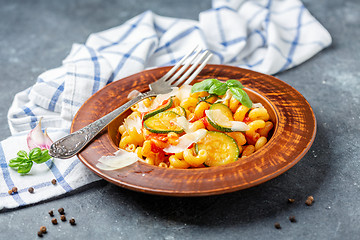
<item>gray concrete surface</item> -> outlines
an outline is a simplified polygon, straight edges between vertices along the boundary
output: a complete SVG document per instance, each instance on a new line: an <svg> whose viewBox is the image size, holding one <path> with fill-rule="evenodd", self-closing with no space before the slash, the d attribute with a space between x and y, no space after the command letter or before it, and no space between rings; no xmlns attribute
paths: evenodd
<svg viewBox="0 0 360 240"><path fill-rule="evenodd" d="M305 5L310 11L329 31L333 38L333 45L302 65L276 76L294 87L305 96L314 109L318 122L318 133L312 148L298 164L284 174L259 186L225 195L196 198L173 198L147 195L123 189L103 181L98 182L62 197L19 209L0 211L0 239L37 239L36 233L41 225L48 226L48 233L43 239L252 239L359 239L360 229L360 163L359 159L360 111L360 0L320 0L316 1L306 0ZM143 0L127 1L104 1L98 0L84 1L9 1L1 0L0 5L0 124L1 140L9 136L6 115L14 94L32 85L39 74L48 69L59 66L62 59L69 53L72 42L84 42L89 34L119 25L129 18L149 9L161 15L197 19L199 12L210 8L210 1L172 0L150 1ZM74 216L77 221L77 226L61 223L52 227L47 211L64 207L68 218ZM308 195L316 197L313 206L309 207L303 203ZM297 222L292 224L287 218L292 215L296 216ZM273 228L276 221L282 225L282 230ZM292 204L287 203L287 198L295 198L296 202Z"/></svg>

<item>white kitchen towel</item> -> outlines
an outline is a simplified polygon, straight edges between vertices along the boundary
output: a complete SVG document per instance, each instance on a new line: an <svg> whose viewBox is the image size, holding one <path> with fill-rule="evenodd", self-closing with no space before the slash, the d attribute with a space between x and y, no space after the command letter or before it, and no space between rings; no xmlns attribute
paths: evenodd
<svg viewBox="0 0 360 240"><path fill-rule="evenodd" d="M8 114L9 124L13 136L0 143L0 209L17 207L33 203L66 193L74 189L99 179L83 166L76 157L65 160L54 159L46 164L35 166L29 174L22 176L8 166L9 159L14 158L19 150L26 149L26 133L37 125L39 119L43 116L42 127L47 128L51 138L55 140L68 133L72 119L84 101L108 83L152 67L173 65L187 52L196 45L208 49L214 54L211 63L232 65L272 74L291 68L303 62L331 44L331 37L324 27L314 18L299 0L214 0L212 8L199 14L199 21L159 16L150 11L145 12L114 28L90 35L85 44L74 44L70 53L63 62L62 66L45 72L39 76L33 86L17 94ZM17 194L8 195L8 190L15 186L19 189ZM31 194L26 190L30 187L35 187L35 192ZM49 182L54 178L58 180L55 186Z"/></svg>

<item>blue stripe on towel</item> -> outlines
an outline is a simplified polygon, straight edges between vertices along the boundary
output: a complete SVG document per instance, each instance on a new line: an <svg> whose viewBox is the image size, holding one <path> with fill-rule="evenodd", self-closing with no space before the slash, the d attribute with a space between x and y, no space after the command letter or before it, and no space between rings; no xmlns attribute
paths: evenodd
<svg viewBox="0 0 360 240"><path fill-rule="evenodd" d="M136 44L125 54L124 55L118 64L114 71L114 73L113 77L115 77L119 72L122 68L128 59L131 55L136 49L140 44L147 40L154 38L156 38L156 35L153 35L142 39Z"/></svg>
<svg viewBox="0 0 360 240"><path fill-rule="evenodd" d="M60 96L64 90L64 81L56 90L53 96L50 101L48 108L50 111L54 111L55 109L55 107L57 103Z"/></svg>
<svg viewBox="0 0 360 240"><path fill-rule="evenodd" d="M37 119L35 115L29 107L25 107L24 105L23 110L23 111L26 115L31 116L30 126L31 128L35 128L37 124Z"/></svg>
<svg viewBox="0 0 360 240"><path fill-rule="evenodd" d="M89 61L89 59L87 56L86 58L82 58L74 60L71 61L71 63L87 62ZM104 57L100 55L101 56L97 56L98 59L104 59Z"/></svg>
<svg viewBox="0 0 360 240"><path fill-rule="evenodd" d="M63 177L66 178L66 177L70 172L71 174L71 172L75 167L76 166L80 163L80 161L77 157L64 172Z"/></svg>
<svg viewBox="0 0 360 240"><path fill-rule="evenodd" d="M199 27L195 26L191 26L193 27L187 29L174 37L170 40L168 41L162 46L157 49L156 49L155 53L167 48L168 47L172 45L174 43L182 39L190 34L195 30L199 30Z"/></svg>
<svg viewBox="0 0 360 240"><path fill-rule="evenodd" d="M129 55L129 59L136 61L142 64L145 64L145 59L135 56L131 55L130 57ZM122 56L126 54L127 53L115 51L103 51L102 54L106 53L107 54L121 55ZM151 47L150 48L151 50Z"/></svg>
<svg viewBox="0 0 360 240"><path fill-rule="evenodd" d="M226 47L228 47L228 46L236 44L240 42L246 42L247 38L246 36L243 36L236 38L232 40L226 42L222 42L221 44Z"/></svg>
<svg viewBox="0 0 360 240"><path fill-rule="evenodd" d="M83 103L77 102L73 100L65 99L63 99L63 102L72 106L79 107L80 107L84 104Z"/></svg>
<svg viewBox="0 0 360 240"><path fill-rule="evenodd" d="M62 188L67 192L71 191L72 189L71 187L66 181L62 175L59 170L56 166L56 164L51 161L53 160L50 160L46 162L46 164L52 172L55 178Z"/></svg>
<svg viewBox="0 0 360 240"><path fill-rule="evenodd" d="M130 27L116 42L112 42L112 43L98 48L98 49L96 50L101 51L107 48L111 47L120 43L129 36L132 31L134 31L138 25L142 20L145 16L145 15L149 13L149 11L147 11L145 12L139 16L135 23L130 25Z"/></svg>
<svg viewBox="0 0 360 240"><path fill-rule="evenodd" d="M300 35L301 23L304 10L305 9L303 5L300 6L300 11L299 13L297 27L296 34L293 41L292 42L291 46L287 59L286 63L283 66L279 71L282 71L286 69L293 61L293 59L292 59L296 49Z"/></svg>
<svg viewBox="0 0 360 240"><path fill-rule="evenodd" d="M7 185L9 190L15 187L13 180L11 178L6 160L5 161L5 157L2 145L0 142L0 164L2 171L3 177ZM16 202L21 206L26 205L26 202L20 197L19 193L15 193L11 195Z"/></svg>
<svg viewBox="0 0 360 240"><path fill-rule="evenodd" d="M212 50L211 51L212 53L217 56L220 60L220 64L223 64L224 62L224 58L222 54L216 51Z"/></svg>
<svg viewBox="0 0 360 240"><path fill-rule="evenodd" d="M243 67L241 66L251 68L259 65L262 64L262 63L264 59L261 59L256 62L252 64L248 63L247 59L243 59L243 60L245 64L241 64L237 66L241 67Z"/></svg>
<svg viewBox="0 0 360 240"><path fill-rule="evenodd" d="M96 53L92 48L88 47L87 50L89 51L91 58L92 63L93 61L94 67L94 76L93 78L94 80L92 94L93 94L99 90L100 82L100 65Z"/></svg>
<svg viewBox="0 0 360 240"><path fill-rule="evenodd" d="M52 185L53 184L49 181L41 183L31 186L35 189L35 191L42 188ZM23 189L18 189L18 193L23 193L28 191L28 188L21 188ZM5 197L9 195L7 192L2 192L4 193L0 193L0 197Z"/></svg>

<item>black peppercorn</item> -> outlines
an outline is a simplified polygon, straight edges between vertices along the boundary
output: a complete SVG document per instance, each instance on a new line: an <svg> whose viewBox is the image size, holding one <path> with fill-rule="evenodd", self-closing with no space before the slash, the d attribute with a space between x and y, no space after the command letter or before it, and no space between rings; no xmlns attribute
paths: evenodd
<svg viewBox="0 0 360 240"><path fill-rule="evenodd" d="M313 196L309 196L305 202L306 205L311 206L314 200L314 197Z"/></svg>
<svg viewBox="0 0 360 240"><path fill-rule="evenodd" d="M61 215L60 218L62 221L66 221L66 216L65 215Z"/></svg>
<svg viewBox="0 0 360 240"><path fill-rule="evenodd" d="M290 222L296 222L296 220L295 216L290 216L289 218Z"/></svg>
<svg viewBox="0 0 360 240"><path fill-rule="evenodd" d="M41 226L40 229L41 232L43 233L47 233L47 230L45 226Z"/></svg>
<svg viewBox="0 0 360 240"><path fill-rule="evenodd" d="M54 215L53 210L51 210L48 212L51 217L55 216Z"/></svg>
<svg viewBox="0 0 360 240"><path fill-rule="evenodd" d="M54 218L51 220L52 224L56 225L58 223L56 218Z"/></svg>
<svg viewBox="0 0 360 240"><path fill-rule="evenodd" d="M51 182L54 186L57 182L56 179L52 179Z"/></svg>
<svg viewBox="0 0 360 240"><path fill-rule="evenodd" d="M64 212L64 208L60 208L59 207L58 212L62 215L66 214Z"/></svg>
<svg viewBox="0 0 360 240"><path fill-rule="evenodd" d="M34 191L34 189L35 188L32 187L28 188L28 192L31 193L35 192Z"/></svg>
<svg viewBox="0 0 360 240"><path fill-rule="evenodd" d="M12 190L13 193L17 193L18 190L17 187L13 187Z"/></svg>
<svg viewBox="0 0 360 240"><path fill-rule="evenodd" d="M281 229L281 227L280 223L275 223L274 226L276 229Z"/></svg>
<svg viewBox="0 0 360 240"><path fill-rule="evenodd" d="M43 237L43 233L40 231L37 232L38 237Z"/></svg>
<svg viewBox="0 0 360 240"><path fill-rule="evenodd" d="M289 198L288 201L290 203L294 203L295 201L295 199Z"/></svg>
<svg viewBox="0 0 360 240"><path fill-rule="evenodd" d="M74 217L73 219L72 217L69 221L70 224L72 225L76 225Z"/></svg>

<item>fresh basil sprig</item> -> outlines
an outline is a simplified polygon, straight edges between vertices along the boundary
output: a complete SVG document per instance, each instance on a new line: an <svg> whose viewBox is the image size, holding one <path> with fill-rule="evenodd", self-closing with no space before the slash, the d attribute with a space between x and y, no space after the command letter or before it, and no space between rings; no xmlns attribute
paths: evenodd
<svg viewBox="0 0 360 240"><path fill-rule="evenodd" d="M52 157L48 154L48 150L46 149L41 150L40 148L33 148L29 153L29 155L26 151L22 150L21 150L17 153L17 157L10 160L8 165L12 168L17 168L17 172L23 174L28 173L31 169L33 165L33 162L40 164L46 162Z"/></svg>
<svg viewBox="0 0 360 240"><path fill-rule="evenodd" d="M218 95L219 96L224 95L227 91L229 89L233 95L236 100L237 100L245 106L249 108L253 107L252 106L252 102L247 94L243 89L244 87L239 81L232 79L225 82L220 82L219 80L215 79L207 79L203 81L198 83L194 84L191 89L191 93L198 92L206 91L210 94Z"/></svg>

